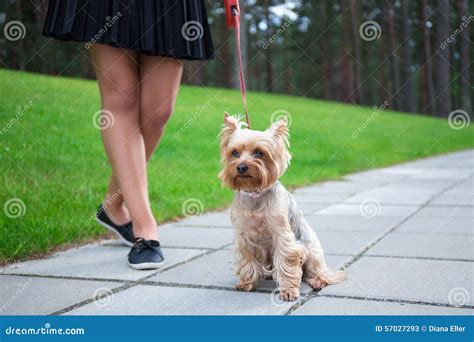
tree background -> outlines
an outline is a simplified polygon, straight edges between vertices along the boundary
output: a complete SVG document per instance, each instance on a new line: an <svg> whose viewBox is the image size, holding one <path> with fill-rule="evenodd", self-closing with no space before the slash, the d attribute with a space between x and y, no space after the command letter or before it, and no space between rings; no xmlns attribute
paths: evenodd
<svg viewBox="0 0 474 342"><path fill-rule="evenodd" d="M473 80L472 49L474 19L473 12L474 2L466 0L377 1L373 0L275 1L241 0L242 16L242 45L248 90L286 94L368 105L381 105L387 101L393 110L446 117L454 110L462 110L472 115ZM0 34L0 67L48 74L88 78L95 78L85 45L71 42L65 43L42 37L41 33L48 1L40 0L2 0L0 4L0 27L2 31L8 22L18 20L25 24L26 34L20 41L12 42ZM190 85L238 88L233 31L226 28L223 1L206 1L216 53L215 59L209 62L186 62L183 82Z"/></svg>

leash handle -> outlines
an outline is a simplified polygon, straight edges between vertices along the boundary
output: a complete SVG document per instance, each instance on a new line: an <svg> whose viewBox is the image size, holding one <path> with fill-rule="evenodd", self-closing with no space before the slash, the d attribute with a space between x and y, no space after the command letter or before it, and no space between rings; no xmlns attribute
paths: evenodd
<svg viewBox="0 0 474 342"><path fill-rule="evenodd" d="M242 100L244 107L246 120L248 128L250 129L250 122L247 104L246 95L245 79L244 75L242 57L241 50L240 37L241 39L240 30L240 10L238 1L235 1L235 4L229 7L234 18L234 25L236 32L235 39L236 37L236 50L239 68L240 91L241 91Z"/></svg>

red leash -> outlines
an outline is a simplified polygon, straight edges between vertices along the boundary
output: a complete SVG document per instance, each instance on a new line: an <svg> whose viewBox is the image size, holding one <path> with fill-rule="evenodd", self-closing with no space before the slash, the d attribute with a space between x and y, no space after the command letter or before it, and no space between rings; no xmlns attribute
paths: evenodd
<svg viewBox="0 0 474 342"><path fill-rule="evenodd" d="M241 53L240 36L240 9L238 0L225 0L225 4L227 25L228 28L235 28L236 32L235 39L236 37L236 51L239 65L239 69L240 89L245 112L246 120L248 128L250 129L250 122L246 98L245 78L244 75L242 57Z"/></svg>

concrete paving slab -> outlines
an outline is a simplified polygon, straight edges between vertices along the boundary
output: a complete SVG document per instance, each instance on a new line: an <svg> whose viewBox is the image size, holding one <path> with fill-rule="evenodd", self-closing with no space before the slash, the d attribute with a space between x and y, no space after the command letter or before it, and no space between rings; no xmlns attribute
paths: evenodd
<svg viewBox="0 0 474 342"><path fill-rule="evenodd" d="M474 218L474 207L452 207L430 206L426 206L417 213L417 217L427 217L431 218L435 217L441 219L441 221L444 219L448 220L454 218Z"/></svg>
<svg viewBox="0 0 474 342"><path fill-rule="evenodd" d="M334 298L319 296L312 299L293 312L292 315L472 315L474 312L472 309L468 309L427 305L413 304L367 300L362 300L346 298Z"/></svg>
<svg viewBox="0 0 474 342"><path fill-rule="evenodd" d="M336 195L349 195L378 186L382 183L380 182L363 182L341 181L329 181L310 186L304 188L298 189L295 192L296 195L310 196L311 195L323 195L327 194Z"/></svg>
<svg viewBox="0 0 474 342"><path fill-rule="evenodd" d="M324 194L302 193L304 194L295 193L294 195L295 199L300 206L303 203L309 203L322 204L329 205L341 202L348 197L346 194Z"/></svg>
<svg viewBox="0 0 474 342"><path fill-rule="evenodd" d="M474 206L474 188L473 190L473 195L471 196L454 196L442 195L434 199L430 202L430 205L434 205L455 206Z"/></svg>
<svg viewBox="0 0 474 342"><path fill-rule="evenodd" d="M186 284L188 285L192 284L206 286L218 286L233 289L239 278L234 273L234 254L233 250L224 250L215 252L175 268L156 275L147 280L152 281L170 283ZM350 258L349 256L335 256L329 255L327 258L327 264L336 269L341 266L344 262ZM271 291L277 287L272 280L265 280L260 283L258 289ZM302 293L307 293L311 291L310 287L305 284L302 287Z"/></svg>
<svg viewBox="0 0 474 342"><path fill-rule="evenodd" d="M466 218L456 218L444 219L424 217L418 217L416 213L410 220L404 222L397 228L397 232L419 233L438 234L447 234L445 235L455 234L474 235L474 219Z"/></svg>
<svg viewBox="0 0 474 342"><path fill-rule="evenodd" d="M455 303L463 303L463 305L474 305L473 286L473 262L412 259L371 257L363 257L348 268L348 279L342 283L325 288L325 294L330 294L376 298L389 298L398 300L421 301L446 304Z"/></svg>
<svg viewBox="0 0 474 342"><path fill-rule="evenodd" d="M232 242L234 233L232 229L198 227L190 227L175 225L169 225L164 228L159 230L160 234L160 239L164 248L169 247L177 247L213 249L219 248Z"/></svg>
<svg viewBox="0 0 474 342"><path fill-rule="evenodd" d="M89 245L82 247L55 254L49 258L29 261L15 264L9 266L1 269L0 273L47 275L69 277L131 280L137 280L156 272L154 271L138 271L131 269L126 263L129 247L116 247L96 245ZM162 248L166 259L165 263L162 267L168 267L187 260L200 254L205 252L205 250L193 249L172 249Z"/></svg>
<svg viewBox="0 0 474 342"><path fill-rule="evenodd" d="M391 216L381 216L370 218L366 218L359 215L355 216L347 215L321 215L317 213L305 217L307 221L313 228L317 232L324 230L335 231L368 231L383 232L399 224L402 220L402 218Z"/></svg>
<svg viewBox="0 0 474 342"><path fill-rule="evenodd" d="M46 315L59 310L97 295L98 291L105 289L109 290L122 285L119 283L76 280L29 277L18 276L0 275L0 315Z"/></svg>
<svg viewBox="0 0 474 342"><path fill-rule="evenodd" d="M353 196L343 201L342 204L361 204L367 201L374 200L383 205L408 205L419 206L425 203L431 199L432 195L428 194L421 194L413 193L406 195L400 192L384 193L378 193L374 191L370 191L357 195ZM397 194L396 196L393 194Z"/></svg>
<svg viewBox="0 0 474 342"><path fill-rule="evenodd" d="M174 225L181 226L194 226L217 227L232 227L230 219L230 210L227 210L218 212L210 213L200 215L192 216L184 220L178 221Z"/></svg>
<svg viewBox="0 0 474 342"><path fill-rule="evenodd" d="M456 235L418 234L402 233L396 232L388 235L367 252L367 255L377 255L392 256L411 257L434 258L456 259L469 260L474 260L474 236Z"/></svg>
<svg viewBox="0 0 474 342"><path fill-rule="evenodd" d="M316 231L325 252L328 253L337 254L354 255L381 235L381 232L373 231L330 231L324 230L320 231Z"/></svg>
<svg viewBox="0 0 474 342"><path fill-rule="evenodd" d="M283 303L275 299L271 294L257 293L249 293L234 291L187 288L152 286L140 285L115 294L108 305L101 306L91 303L66 313L66 315L276 315L285 313L293 303Z"/></svg>
<svg viewBox="0 0 474 342"><path fill-rule="evenodd" d="M415 205L411 206L389 205L383 205L375 200L369 201L371 202L362 203L358 205L354 204L338 204L328 207L317 212L320 215L346 215L355 216L359 215L363 217L368 217L391 216L400 217L404 218L409 216L419 209L419 207Z"/></svg>

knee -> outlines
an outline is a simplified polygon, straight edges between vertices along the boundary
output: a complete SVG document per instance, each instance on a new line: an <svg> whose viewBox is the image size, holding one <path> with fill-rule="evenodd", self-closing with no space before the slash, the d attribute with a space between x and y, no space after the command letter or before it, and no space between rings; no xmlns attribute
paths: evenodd
<svg viewBox="0 0 474 342"><path fill-rule="evenodd" d="M141 108L144 121L141 123L143 128L153 130L153 131L162 130L168 121L172 114L173 110L173 106L170 104L164 103L166 104L159 104L155 106L142 106Z"/></svg>
<svg viewBox="0 0 474 342"><path fill-rule="evenodd" d="M112 79L107 81L107 85L101 89L102 96L103 102L104 107L110 109L114 113L126 113L131 111L135 111L138 109L139 99L138 87L134 81L125 79Z"/></svg>

